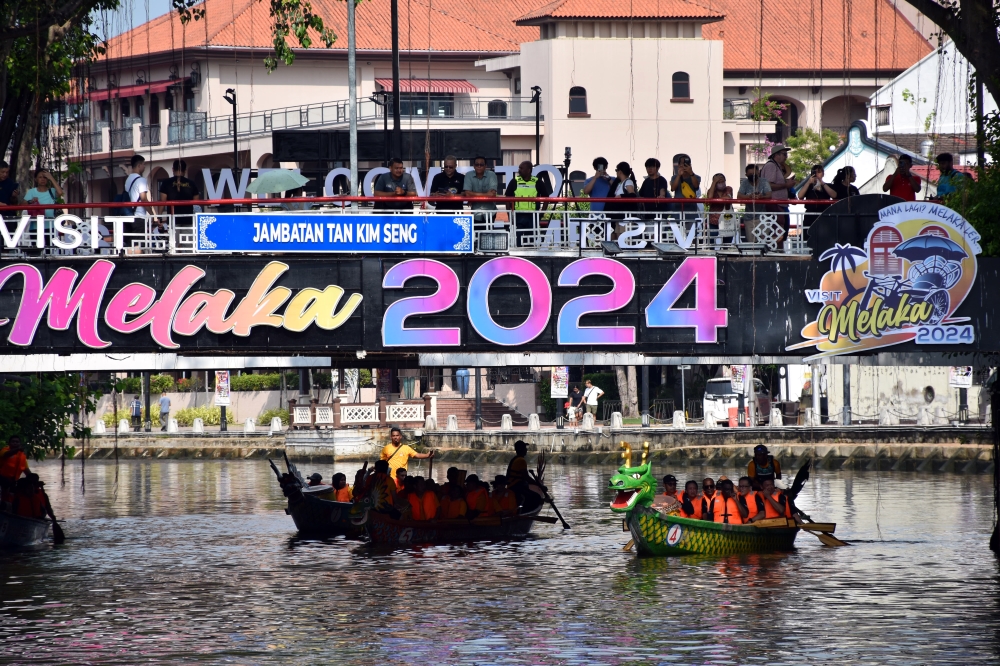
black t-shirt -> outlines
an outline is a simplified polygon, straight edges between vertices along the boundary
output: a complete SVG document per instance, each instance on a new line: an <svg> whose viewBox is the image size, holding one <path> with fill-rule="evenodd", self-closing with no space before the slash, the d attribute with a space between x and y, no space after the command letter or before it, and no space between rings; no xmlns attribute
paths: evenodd
<svg viewBox="0 0 1000 666"><path fill-rule="evenodd" d="M808 188L803 194L802 199L816 201L827 201L833 198L828 193L825 188L821 186L820 188L812 187ZM807 212L816 213L821 213L828 207L825 205L806 204L805 208Z"/></svg>
<svg viewBox="0 0 1000 666"><path fill-rule="evenodd" d="M645 178L638 192L638 198L656 198L660 191L664 191L667 198L671 198L669 183L663 176L658 176L654 179L649 177ZM671 210L671 205L667 203L658 203L654 204L646 203L642 207L647 211L662 212Z"/></svg>
<svg viewBox="0 0 1000 666"><path fill-rule="evenodd" d="M166 195L168 201L191 201L196 196L200 194L196 184L188 178L175 176L160 182L160 195ZM175 215L189 215L193 214L193 206L177 206L172 209Z"/></svg>
<svg viewBox="0 0 1000 666"><path fill-rule="evenodd" d="M441 195L461 195L464 190L464 174L461 174L456 171L450 176L443 172L436 174L432 181L430 191L430 196ZM461 199L457 199L453 202L438 201L433 204L438 211L453 210L463 210L463 203Z"/></svg>
<svg viewBox="0 0 1000 666"><path fill-rule="evenodd" d="M830 186L836 193L835 199L840 200L848 197L849 196L859 196L859 191L854 185L834 184Z"/></svg>
<svg viewBox="0 0 1000 666"><path fill-rule="evenodd" d="M546 178L538 176L536 182L537 197L546 197L551 196L552 192L551 186ZM504 196L512 198L515 196L515 192L517 188L517 178L516 175L510 179L507 185ZM535 208L539 209L539 204L535 203Z"/></svg>

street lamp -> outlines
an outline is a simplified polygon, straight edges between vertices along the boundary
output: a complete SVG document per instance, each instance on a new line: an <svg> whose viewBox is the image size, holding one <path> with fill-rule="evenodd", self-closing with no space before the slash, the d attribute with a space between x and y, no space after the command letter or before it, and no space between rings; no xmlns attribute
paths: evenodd
<svg viewBox="0 0 1000 666"><path fill-rule="evenodd" d="M531 86L532 96L529 103L535 104L535 115L536 125L535 129L536 149L535 153L536 161L536 167L540 162L540 101L542 89L538 86Z"/></svg>
<svg viewBox="0 0 1000 666"><path fill-rule="evenodd" d="M388 107L389 93L385 91L378 91L371 94L370 100L382 108L384 124L384 155L383 166L388 168L389 153L388 115L389 111Z"/></svg>
<svg viewBox="0 0 1000 666"><path fill-rule="evenodd" d="M225 91L224 100L232 105L233 117L233 138L234 160L234 182L238 182L238 163L239 165L238 154L237 127L237 104L236 93L234 89L230 88Z"/></svg>

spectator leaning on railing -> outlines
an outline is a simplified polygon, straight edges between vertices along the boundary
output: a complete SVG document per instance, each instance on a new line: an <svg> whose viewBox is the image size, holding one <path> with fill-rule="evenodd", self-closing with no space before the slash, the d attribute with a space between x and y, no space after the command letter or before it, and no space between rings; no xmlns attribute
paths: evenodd
<svg viewBox="0 0 1000 666"><path fill-rule="evenodd" d="M131 174L126 179L124 188L128 201L135 203L151 201L147 180L143 176L145 169L145 158L137 154L130 159ZM144 206L140 205L135 207L132 233L145 235L145 219L147 212ZM155 208L152 222L162 231L163 227L155 216Z"/></svg>
<svg viewBox="0 0 1000 666"><path fill-rule="evenodd" d="M373 189L373 195L377 198L392 198L415 197L416 193L415 183L411 175L405 172L402 160L398 158L391 158L389 164L390 173L384 173L379 176ZM413 206L410 201L388 201L375 203L375 210L412 210Z"/></svg>
<svg viewBox="0 0 1000 666"><path fill-rule="evenodd" d="M160 201L192 201L200 199L199 191L195 183L186 177L187 167L185 160L174 160L173 165L173 177L160 182L159 193ZM194 209L192 204L185 206L176 206L172 209L166 208L164 212L170 214L188 216L193 215Z"/></svg>
<svg viewBox="0 0 1000 666"><path fill-rule="evenodd" d="M442 172L435 175L431 183L430 192L432 196L439 196L454 197L455 201L438 201L433 204L437 211L457 211L462 210L463 206L462 196L464 191L465 176L457 172L457 160L454 156L450 155L445 157L442 163Z"/></svg>
<svg viewBox="0 0 1000 666"><path fill-rule="evenodd" d="M839 200L853 196L859 196L859 189L852 184L856 179L856 173L853 167L847 166L838 170L831 186L835 193L835 199Z"/></svg>
<svg viewBox="0 0 1000 666"><path fill-rule="evenodd" d="M494 202L484 200L497 197L498 185L496 173L491 170L487 170L486 158L482 156L476 156L473 160L473 171L465 173L463 183L463 195L470 199L470 206L473 211L496 211L497 207ZM484 221L478 218L477 221Z"/></svg>
<svg viewBox="0 0 1000 666"><path fill-rule="evenodd" d="M602 157L598 157L592 163L595 170L595 175L585 181L583 189L583 193L592 198L608 198L613 180L607 173L608 161ZM605 209L605 202L592 202L589 209L593 212L603 212Z"/></svg>
<svg viewBox="0 0 1000 666"><path fill-rule="evenodd" d="M809 201L827 201L835 199L837 193L831 185L825 183L823 179L825 172L822 165L818 164L812 167L809 178L800 186L797 192L798 199ZM825 209L824 205L806 203L805 208L807 213L816 214L822 213ZM808 224L812 221L807 219Z"/></svg>
<svg viewBox="0 0 1000 666"><path fill-rule="evenodd" d="M56 204L63 196L63 191L54 178L46 171L39 169L34 173L35 186L27 191L24 198L24 204ZM45 209L44 213L46 218L51 219L55 218L55 209Z"/></svg>

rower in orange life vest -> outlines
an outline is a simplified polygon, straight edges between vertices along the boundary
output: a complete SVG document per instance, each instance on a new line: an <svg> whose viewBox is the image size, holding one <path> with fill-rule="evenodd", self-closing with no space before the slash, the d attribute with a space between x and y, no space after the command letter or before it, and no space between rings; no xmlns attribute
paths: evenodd
<svg viewBox="0 0 1000 666"><path fill-rule="evenodd" d="M654 505L662 510L670 511L678 508L682 497L678 495L676 486L677 481L675 476L669 474L663 477L663 481L665 489L663 493L655 499Z"/></svg>
<svg viewBox="0 0 1000 666"><path fill-rule="evenodd" d="M719 481L718 491L712 499L707 501L707 509L703 519L721 523L739 525L743 524L748 515L747 509L738 502L732 482L727 479Z"/></svg>
<svg viewBox="0 0 1000 666"><path fill-rule="evenodd" d="M0 490L12 490L20 477L28 472L27 458L23 450L22 442L19 436L14 435L9 438L7 445L0 450Z"/></svg>
<svg viewBox="0 0 1000 666"><path fill-rule="evenodd" d="M690 480L686 482L684 494L680 498L682 503L681 508L681 516L687 518L702 519L702 502L698 492L698 482L694 480Z"/></svg>
<svg viewBox="0 0 1000 666"><path fill-rule="evenodd" d="M747 509L748 513L745 523L752 523L765 517L764 501L758 492L753 490L750 478L745 476L739 479L738 484L738 490L739 494L737 499L740 504Z"/></svg>
<svg viewBox="0 0 1000 666"><path fill-rule="evenodd" d="M769 478L773 481L782 479L780 462L774 459L774 456L770 455L768 449L765 445L757 445L754 449L754 457L748 465L747 475L751 480L751 484L756 488L760 487L764 479Z"/></svg>
<svg viewBox="0 0 1000 666"><path fill-rule="evenodd" d="M776 490L773 479L765 478L762 484L762 489L760 495L764 501L765 518L792 517L792 513L790 504L787 498L781 490Z"/></svg>

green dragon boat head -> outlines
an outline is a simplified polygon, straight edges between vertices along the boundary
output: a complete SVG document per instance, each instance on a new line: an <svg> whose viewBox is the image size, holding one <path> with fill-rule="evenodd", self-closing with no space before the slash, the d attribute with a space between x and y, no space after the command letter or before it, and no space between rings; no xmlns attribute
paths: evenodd
<svg viewBox="0 0 1000 666"><path fill-rule="evenodd" d="M656 496L657 484L651 473L651 464L647 462L649 444L644 442L641 464L636 467L631 467L631 449L629 444L622 442L622 456L625 462L614 476L609 481L609 489L616 491L615 499L610 503L610 509L617 513L627 513L637 506L650 506Z"/></svg>

